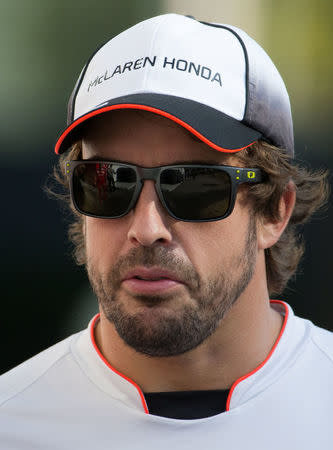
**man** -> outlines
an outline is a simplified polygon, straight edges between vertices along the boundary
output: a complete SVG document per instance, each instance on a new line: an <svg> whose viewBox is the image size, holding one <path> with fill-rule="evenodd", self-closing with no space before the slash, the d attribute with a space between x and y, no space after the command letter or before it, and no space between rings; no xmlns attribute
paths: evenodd
<svg viewBox="0 0 333 450"><path fill-rule="evenodd" d="M282 301L269 299L272 294L281 293L296 268L303 251L296 226L302 223L327 199L326 175L299 168L293 160L293 130L288 95L279 73L265 52L242 31L231 26L204 23L172 13L141 22L108 42L91 57L79 78L69 102L68 126L57 141L56 152L61 155L59 178L69 189L76 219L70 230L78 263L84 264L99 303L100 314L91 320L87 330L66 339L4 375L1 382L1 445L5 449L50 448L54 449L165 448L331 449L333 444L330 427L332 419L333 334L295 316L290 306Z"/></svg>

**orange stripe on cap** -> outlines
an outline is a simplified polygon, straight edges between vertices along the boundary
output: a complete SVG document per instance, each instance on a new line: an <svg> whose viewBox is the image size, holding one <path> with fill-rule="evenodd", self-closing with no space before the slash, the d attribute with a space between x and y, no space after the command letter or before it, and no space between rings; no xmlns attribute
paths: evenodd
<svg viewBox="0 0 333 450"><path fill-rule="evenodd" d="M149 412L144 395L142 391L138 385L132 380L128 377L123 374L109 364L109 363L104 357L97 346L95 339L94 333L94 329L98 319L100 318L100 314L97 314L93 319L91 326L90 333L91 340L94 348L101 359L106 365L109 368L118 375L120 376L133 385L137 390L140 396L143 408L145 413L149 415Z"/></svg>
<svg viewBox="0 0 333 450"><path fill-rule="evenodd" d="M277 303L282 305L285 309L285 315L283 325L280 332L278 337L275 342L275 343L270 352L264 361L257 367L252 371L236 380L233 384L230 390L227 401L226 407L226 411L230 411L230 404L232 395L235 389L239 383L248 378L254 374L262 368L268 361L271 357L277 346L284 332L288 319L289 313L288 309L286 305L283 301L277 300L271 300L270 303Z"/></svg>
<svg viewBox="0 0 333 450"><path fill-rule="evenodd" d="M121 109L138 109L147 111L155 113L165 117L175 122L183 127L189 131L210 147L218 151L229 153L234 153L242 150L254 144L255 141L243 147L235 149L227 149L217 145L205 137L200 133L188 124L180 119L176 117L171 114L159 109L145 105L137 104L118 104L105 107L91 112L79 118L75 121L62 133L57 142L55 148L55 153L59 155L59 150L64 140L72 130L85 121L89 119L102 113L114 110Z"/></svg>

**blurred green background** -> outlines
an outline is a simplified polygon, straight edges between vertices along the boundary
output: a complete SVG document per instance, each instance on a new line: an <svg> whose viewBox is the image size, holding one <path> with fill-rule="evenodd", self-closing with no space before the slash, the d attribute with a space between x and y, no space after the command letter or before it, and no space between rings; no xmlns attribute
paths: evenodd
<svg viewBox="0 0 333 450"><path fill-rule="evenodd" d="M323 0L247 0L219 1L154 0L90 1L0 0L0 113L2 206L1 219L1 311L2 353L0 373L8 369L61 339L83 328L97 310L96 302L91 292L83 269L76 267L70 256L71 248L65 235L70 218L55 201L49 200L43 192L42 187L56 160L53 149L57 136L65 126L67 101L80 71L90 54L105 41L126 28L149 17L168 12L175 12L193 15L198 19L232 24L244 29L261 44L275 62L285 81L290 95L293 112L297 154L299 159L308 161L313 167L333 167L333 153L330 145L333 70L332 47L333 3ZM333 302L330 296L331 258L333 251L332 225L332 208L325 212L315 217L304 229L307 245L306 254L298 274L281 298L289 302L297 314L310 319L319 325L333 330Z"/></svg>

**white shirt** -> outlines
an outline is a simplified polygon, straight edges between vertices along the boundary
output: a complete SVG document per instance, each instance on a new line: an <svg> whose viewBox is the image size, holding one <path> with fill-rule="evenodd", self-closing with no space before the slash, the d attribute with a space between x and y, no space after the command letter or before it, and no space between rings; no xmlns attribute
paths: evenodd
<svg viewBox="0 0 333 450"><path fill-rule="evenodd" d="M100 354L94 342L93 333L98 316L93 319L86 330L73 335L39 354L0 377L0 450L65 450L144 449L175 450L179 449L286 450L333 450L333 333L315 326L312 322L295 316L290 306L282 302L272 301L271 305L285 316L283 328L272 350L266 359L257 369L235 381L230 391L226 412L207 418L191 420L172 419L149 414L143 394L137 385L111 367Z"/></svg>

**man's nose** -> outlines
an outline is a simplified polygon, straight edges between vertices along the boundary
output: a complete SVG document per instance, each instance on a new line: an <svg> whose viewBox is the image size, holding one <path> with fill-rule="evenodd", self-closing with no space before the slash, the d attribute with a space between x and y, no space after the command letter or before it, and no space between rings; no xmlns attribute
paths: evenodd
<svg viewBox="0 0 333 450"><path fill-rule="evenodd" d="M140 195L134 208L131 214L131 218L130 227L128 233L128 238L131 243L135 245L150 246L157 242L164 244L170 243L172 239L172 235L167 225L170 221L170 217L158 198L155 188L155 183L151 180L145 180Z"/></svg>

